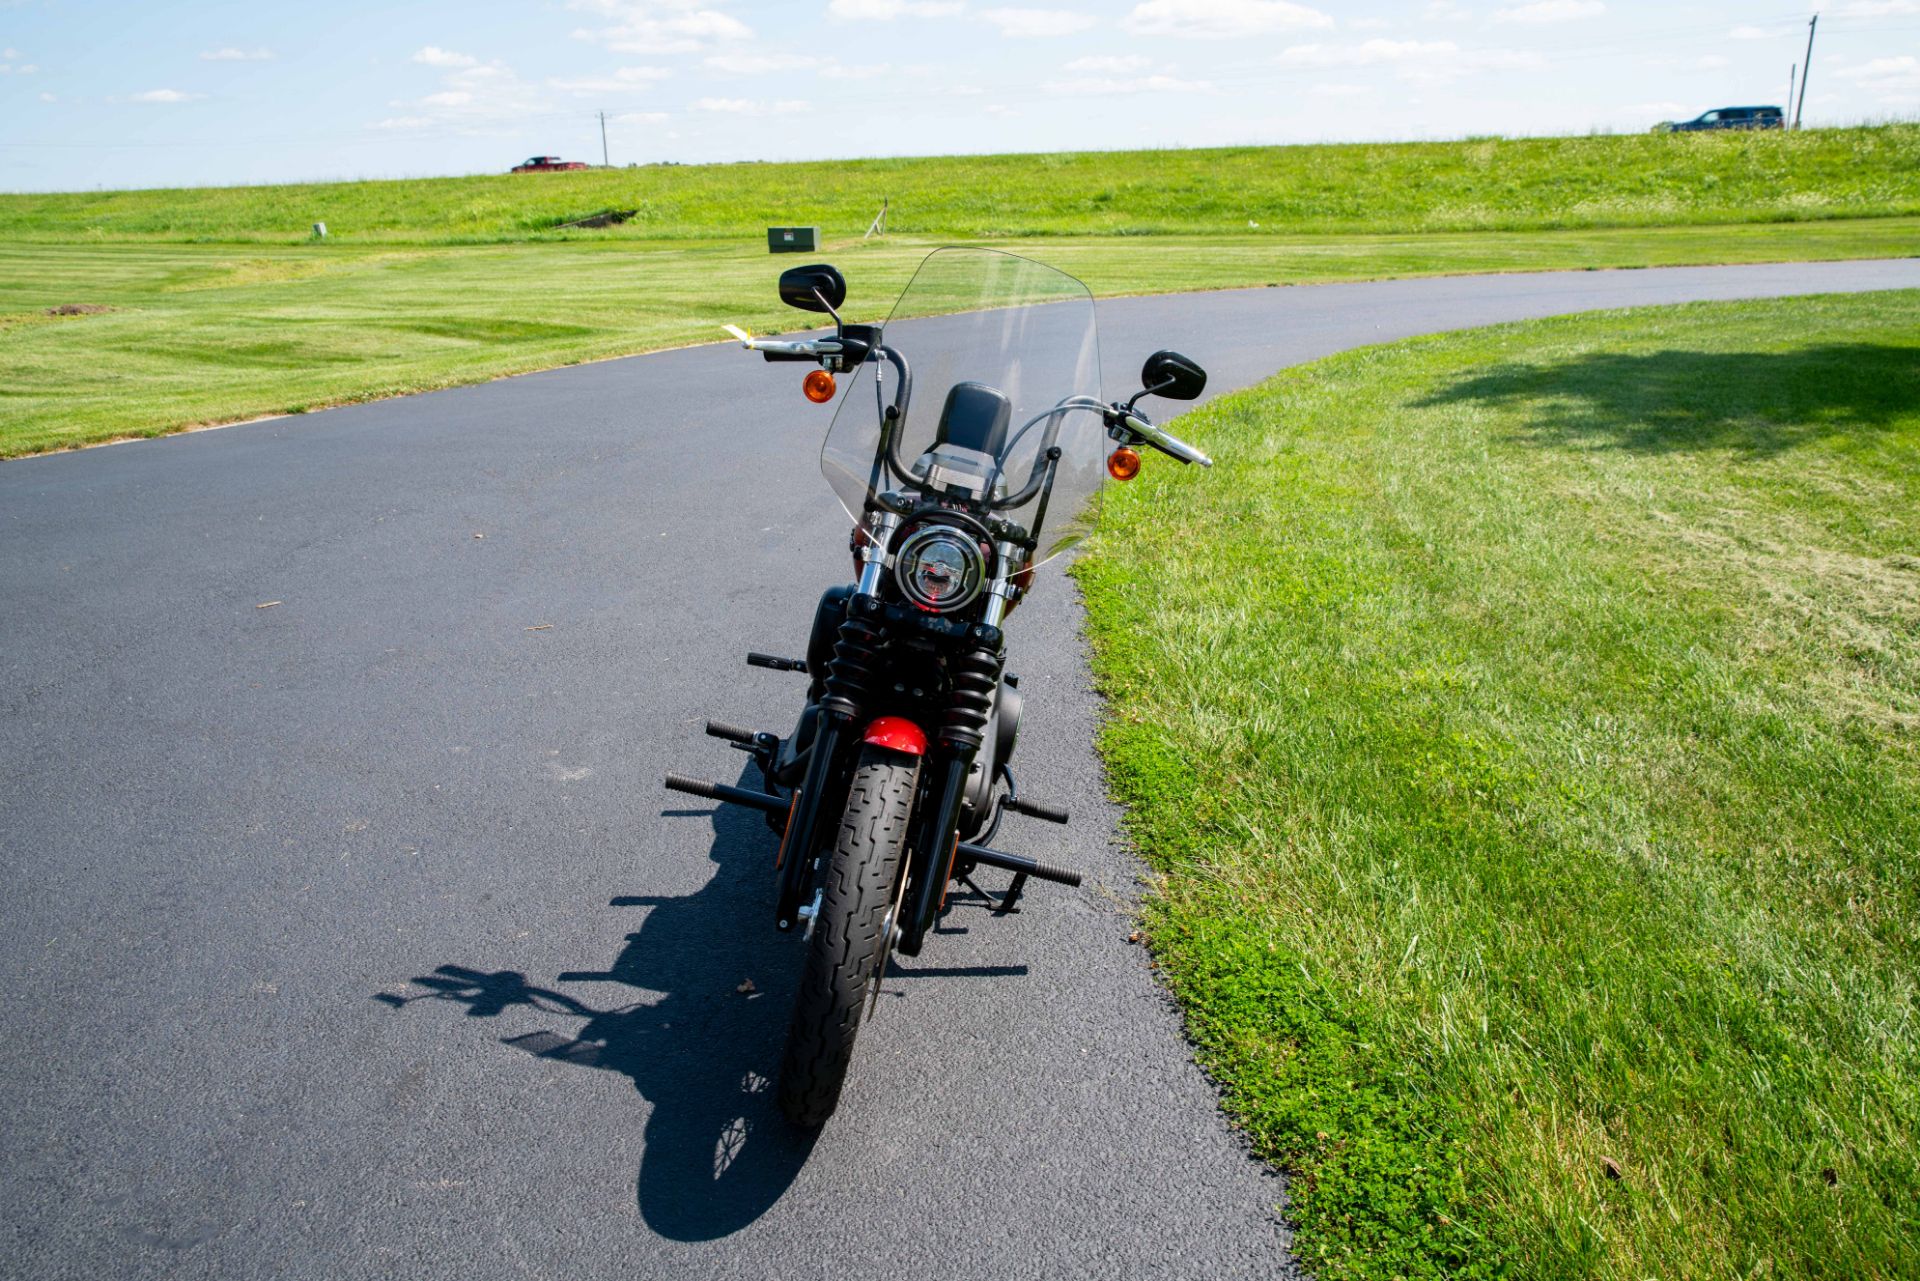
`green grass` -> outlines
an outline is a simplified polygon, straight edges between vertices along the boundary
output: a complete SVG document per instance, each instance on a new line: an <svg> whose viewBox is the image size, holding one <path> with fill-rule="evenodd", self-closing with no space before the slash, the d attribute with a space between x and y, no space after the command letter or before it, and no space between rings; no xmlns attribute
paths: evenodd
<svg viewBox="0 0 1920 1281"><path fill-rule="evenodd" d="M1617 312L1513 325L1357 351L1291 371L1182 420L1220 465L1205 473L1162 464L1114 497L1081 577L1108 720L1100 741L1133 836L1161 878L1144 911L1157 962L1183 1003L1201 1057L1259 1150L1289 1169L1299 1248L1319 1277L1912 1277L1920 1273L1920 292Z"/></svg>
<svg viewBox="0 0 1920 1281"><path fill-rule="evenodd" d="M857 235L889 198L891 228L898 234L950 238L1156 234L1245 235L1254 221L1267 233L1392 233L1733 223L1920 214L1920 124L1790 133L1649 135L813 162L654 167L569 173L233 188L0 195L0 241L102 239L298 241L320 220L341 239L428 242L567 236L623 240L758 238L769 223L819 224L834 236ZM558 225L611 208L636 211L630 223L602 231L562 231Z"/></svg>
<svg viewBox="0 0 1920 1281"><path fill-rule="evenodd" d="M853 314L877 317L929 247L981 240L1032 254L1083 277L1099 295L1442 273L1914 255L1920 246L1920 125L1782 134L1678 135L702 166L295 186L0 196L0 457L393 395L715 338L723 321L776 329L796 322L775 304L762 234L768 223L819 223L854 284ZM640 211L628 224L600 230L556 230L557 224L610 206ZM883 195L892 200L889 238L866 244L858 239ZM111 309L94 315L47 315L69 303ZM304 242L314 220L330 224L328 242Z"/></svg>
<svg viewBox="0 0 1920 1281"><path fill-rule="evenodd" d="M782 261L740 242L602 243L441 246L98 244L0 244L0 457L453 385L584 360L714 340L727 320L767 331L805 319L778 306L771 283ZM1920 251L1920 218L1799 224L1392 236L1089 237L994 241L1079 274L1100 295L1457 272L1910 255ZM880 317L932 241L894 236L886 242L836 244L830 253L851 278L851 315ZM48 309L70 304L112 307L99 315L48 316Z"/></svg>

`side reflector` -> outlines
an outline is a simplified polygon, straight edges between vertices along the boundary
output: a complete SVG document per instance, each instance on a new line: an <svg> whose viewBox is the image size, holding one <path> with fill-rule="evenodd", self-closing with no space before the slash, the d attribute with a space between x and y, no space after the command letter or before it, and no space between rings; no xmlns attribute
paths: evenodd
<svg viewBox="0 0 1920 1281"><path fill-rule="evenodd" d="M908 718L894 716L881 716L866 726L862 742L915 756L924 756L927 749L927 739L923 730Z"/></svg>
<svg viewBox="0 0 1920 1281"><path fill-rule="evenodd" d="M797 808L798 792L797 787L792 795L785 823L782 830L781 839L776 858L776 870L780 869L784 861L784 854L791 834L794 814Z"/></svg>
<svg viewBox="0 0 1920 1281"><path fill-rule="evenodd" d="M1139 472L1142 465L1141 456L1130 447L1122 446L1114 451L1107 461L1107 469L1113 478L1123 482L1133 479Z"/></svg>
<svg viewBox="0 0 1920 1281"><path fill-rule="evenodd" d="M835 378L828 370L817 369L808 373L803 380L803 392L808 400L817 404L822 404L831 400L835 394L836 388Z"/></svg>

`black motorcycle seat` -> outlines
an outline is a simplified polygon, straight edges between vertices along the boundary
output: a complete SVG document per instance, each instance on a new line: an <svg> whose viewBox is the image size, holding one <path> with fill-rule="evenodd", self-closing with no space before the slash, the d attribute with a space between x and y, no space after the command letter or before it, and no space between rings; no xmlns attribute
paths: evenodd
<svg viewBox="0 0 1920 1281"><path fill-rule="evenodd" d="M973 381L960 381L950 389L937 426L936 444L949 444L976 451L991 458L997 458L1005 445L1010 423L1011 403L1004 393L986 384Z"/></svg>

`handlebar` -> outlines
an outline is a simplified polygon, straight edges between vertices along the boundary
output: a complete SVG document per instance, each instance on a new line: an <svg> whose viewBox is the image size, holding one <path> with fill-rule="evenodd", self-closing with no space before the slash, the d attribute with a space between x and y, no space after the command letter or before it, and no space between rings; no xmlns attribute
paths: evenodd
<svg viewBox="0 0 1920 1281"><path fill-rule="evenodd" d="M1108 407L1090 397L1072 396L1026 423L1014 437L1015 442L1037 423L1048 420L1048 431L1027 482L1019 494L994 506L1017 506L1031 499L1047 470L1046 463L1062 415L1077 408L1102 411L1109 424L1181 462L1210 468L1214 464L1207 454L1152 423L1129 405ZM730 323L723 327L747 349L761 352L766 361L824 362L849 350L839 337L804 340L761 339ZM902 382L896 393L893 419L903 418L910 380L903 357L889 348L875 347L899 368ZM854 346L854 361L863 360L869 349L864 342ZM888 456L889 469L906 482L897 461ZM894 440L888 437L889 455Z"/></svg>

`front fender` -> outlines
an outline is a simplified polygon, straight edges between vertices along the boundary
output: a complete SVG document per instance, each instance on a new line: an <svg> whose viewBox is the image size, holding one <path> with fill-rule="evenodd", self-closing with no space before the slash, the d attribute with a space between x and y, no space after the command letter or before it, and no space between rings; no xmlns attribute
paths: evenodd
<svg viewBox="0 0 1920 1281"><path fill-rule="evenodd" d="M926 733L914 722L904 717L890 715L878 717L867 725L861 742L918 757L925 757L928 745Z"/></svg>

